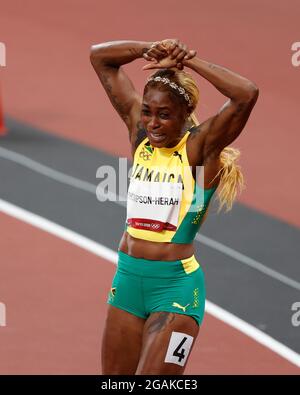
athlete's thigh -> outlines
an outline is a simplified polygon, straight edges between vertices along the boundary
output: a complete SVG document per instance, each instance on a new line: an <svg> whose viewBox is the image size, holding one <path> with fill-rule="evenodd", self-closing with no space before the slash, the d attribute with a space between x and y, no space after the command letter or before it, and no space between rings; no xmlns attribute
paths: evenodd
<svg viewBox="0 0 300 395"><path fill-rule="evenodd" d="M199 327L195 320L191 317L186 315L168 312L155 312L150 315L145 324L143 335L143 343L141 355L138 367L135 374L183 374L187 362L191 351L197 337L199 331Z"/></svg>
<svg viewBox="0 0 300 395"><path fill-rule="evenodd" d="M111 305L109 305L107 315L102 342L102 350L101 354L102 366L102 374L134 374L137 366L142 345L143 328L146 320Z"/></svg>

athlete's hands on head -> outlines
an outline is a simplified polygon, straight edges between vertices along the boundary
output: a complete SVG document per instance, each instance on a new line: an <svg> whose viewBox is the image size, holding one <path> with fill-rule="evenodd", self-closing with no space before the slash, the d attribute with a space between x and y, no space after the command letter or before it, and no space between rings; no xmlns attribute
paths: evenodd
<svg viewBox="0 0 300 395"><path fill-rule="evenodd" d="M159 68L165 68L176 67L181 70L183 69L183 61L193 58L196 54L196 50L189 50L185 44L181 42L177 39L165 39L165 40L154 42L151 47L143 56L150 63L143 67L143 70Z"/></svg>

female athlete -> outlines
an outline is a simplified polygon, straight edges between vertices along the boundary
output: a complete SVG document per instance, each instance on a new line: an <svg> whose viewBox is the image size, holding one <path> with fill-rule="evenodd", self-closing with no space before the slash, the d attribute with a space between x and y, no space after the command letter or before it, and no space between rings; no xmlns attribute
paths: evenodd
<svg viewBox="0 0 300 395"><path fill-rule="evenodd" d="M108 297L108 311L102 345L102 364L103 374L183 374L203 319L205 300L205 285L202 267L195 258L193 241L200 226L205 219L210 201L217 189L219 208L226 206L226 211L230 210L238 190L243 187L243 176L236 162L240 152L229 146L241 133L257 100L258 88L253 82L225 68L205 61L196 56L196 50L191 50L177 39L167 39L157 42L119 41L107 42L91 46L91 62L112 104L128 128L132 154L134 162L128 191L126 224L118 252L118 265ZM216 114L200 124L194 114L199 98L199 92L193 76L184 69L191 69L209 82L228 99ZM143 70L157 69L147 80L142 96L137 92L122 66L141 57L147 62Z"/></svg>

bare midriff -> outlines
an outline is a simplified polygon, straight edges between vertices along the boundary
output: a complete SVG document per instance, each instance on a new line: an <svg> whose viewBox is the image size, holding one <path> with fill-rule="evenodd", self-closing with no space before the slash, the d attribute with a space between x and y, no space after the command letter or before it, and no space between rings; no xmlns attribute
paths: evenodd
<svg viewBox="0 0 300 395"><path fill-rule="evenodd" d="M172 261L184 259L191 257L194 253L194 248L193 244L178 244L167 242L154 242L135 238L130 235L125 231L121 239L119 246L119 250L133 257L151 260Z"/></svg>

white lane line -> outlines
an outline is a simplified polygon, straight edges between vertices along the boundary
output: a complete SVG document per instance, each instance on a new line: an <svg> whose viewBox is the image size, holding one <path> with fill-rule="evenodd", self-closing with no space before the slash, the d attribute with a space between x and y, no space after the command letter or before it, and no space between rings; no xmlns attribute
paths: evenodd
<svg viewBox="0 0 300 395"><path fill-rule="evenodd" d="M53 169L29 158L25 156L2 147L0 147L0 156L6 159L19 164L29 169L59 182L85 191L91 193L96 197L96 186L90 183L68 175L59 171ZM195 239L196 240L240 262L247 265L260 272L295 289L300 290L300 283L274 270L269 268L261 263L219 242L198 233ZM110 196L113 202L123 207L126 206L126 198L121 199L115 194L111 193Z"/></svg>
<svg viewBox="0 0 300 395"><path fill-rule="evenodd" d="M1 326L3 327L7 326L6 315L6 305L2 302L0 302L0 328Z"/></svg>
<svg viewBox="0 0 300 395"><path fill-rule="evenodd" d="M9 150L2 147L0 147L0 157L18 164L31 170L42 175L61 183L90 193L96 196L96 189L97 187L93 184L79 179L56 170L48 166L42 164L30 158L18 153ZM106 192L106 197L109 197L113 201L117 200L117 195L111 192L110 193ZM121 200L123 201L118 202L121 206L126 206L126 199ZM99 187L98 189L98 195L100 192Z"/></svg>
<svg viewBox="0 0 300 395"><path fill-rule="evenodd" d="M117 262L117 253L106 247L98 243L64 227L36 214L30 212L1 199L0 200L0 211L34 226L74 244L86 250L90 251L99 256L113 262Z"/></svg>
<svg viewBox="0 0 300 395"><path fill-rule="evenodd" d="M0 157L4 158L11 161L19 164L27 168L61 183L89 192L96 195L96 186L90 183L83 181L79 179L53 169L16 152L11 151L0 146Z"/></svg>
<svg viewBox="0 0 300 395"><path fill-rule="evenodd" d="M11 216L61 238L117 265L117 254L116 252L77 233L61 226L51 221L21 208L10 203L0 199L0 211ZM207 300L205 309L207 313L233 327L279 355L300 368L300 355L291 349L249 324L225 310Z"/></svg>
<svg viewBox="0 0 300 395"><path fill-rule="evenodd" d="M196 239L200 242L234 259L255 269L295 289L300 290L300 283L272 269L271 269L255 260L229 247L225 246L225 245L207 237L201 234L197 234Z"/></svg>

